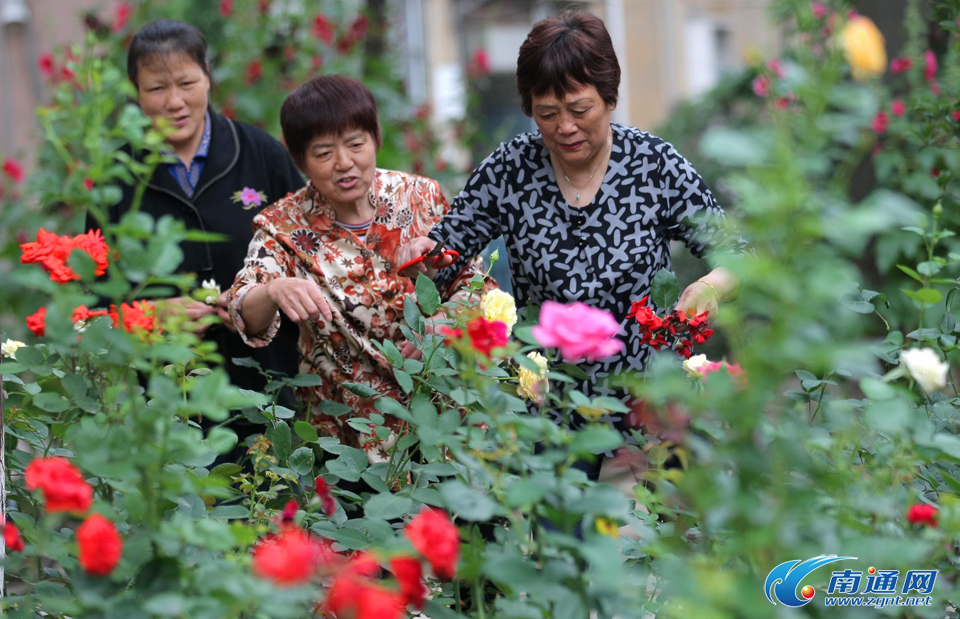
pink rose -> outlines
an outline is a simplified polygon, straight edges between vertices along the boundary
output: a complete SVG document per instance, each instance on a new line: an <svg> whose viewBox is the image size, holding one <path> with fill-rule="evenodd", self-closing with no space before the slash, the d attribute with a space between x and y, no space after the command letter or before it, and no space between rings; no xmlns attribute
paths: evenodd
<svg viewBox="0 0 960 619"><path fill-rule="evenodd" d="M769 95L771 87L771 81L769 77L765 75L762 75L755 78L752 85L754 94L759 97L765 97Z"/></svg>
<svg viewBox="0 0 960 619"><path fill-rule="evenodd" d="M891 104L891 109L894 116L898 117L902 117L906 112L906 106L902 101L898 99L894 99Z"/></svg>
<svg viewBox="0 0 960 619"><path fill-rule="evenodd" d="M827 7L821 2L816 1L811 3L811 7L813 14L816 19L823 19L827 14Z"/></svg>
<svg viewBox="0 0 960 619"><path fill-rule="evenodd" d="M591 362L616 354L622 350L624 344L615 337L619 330L619 324L609 312L578 302L566 305L547 300L542 306L539 318L539 325L533 328L532 334L542 346L558 348L566 361L576 361L583 358Z"/></svg>

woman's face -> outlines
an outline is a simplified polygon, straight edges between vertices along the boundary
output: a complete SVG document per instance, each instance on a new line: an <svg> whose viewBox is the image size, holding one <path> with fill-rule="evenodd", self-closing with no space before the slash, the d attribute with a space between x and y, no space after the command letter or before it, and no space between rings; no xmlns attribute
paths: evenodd
<svg viewBox="0 0 960 619"><path fill-rule="evenodd" d="M138 68L138 86L140 106L144 113L154 120L167 118L175 132L166 138L166 142L175 148L191 144L194 139L198 143L204 129L204 121L207 108L210 82L203 68L184 53L173 53L143 61Z"/></svg>
<svg viewBox="0 0 960 619"><path fill-rule="evenodd" d="M340 207L349 208L363 200L367 200L367 193L375 179L376 161L376 144L372 135L367 131L356 129L347 131L339 135L327 135L314 138L307 147L304 164L304 172L318 190L337 211Z"/></svg>
<svg viewBox="0 0 960 619"><path fill-rule="evenodd" d="M540 130L545 144L555 158L559 158L566 169L576 169L593 161L593 156L605 150L610 130L611 114L615 107L604 102L594 85L586 85L559 98L552 92L539 96L532 96L532 110L534 120Z"/></svg>

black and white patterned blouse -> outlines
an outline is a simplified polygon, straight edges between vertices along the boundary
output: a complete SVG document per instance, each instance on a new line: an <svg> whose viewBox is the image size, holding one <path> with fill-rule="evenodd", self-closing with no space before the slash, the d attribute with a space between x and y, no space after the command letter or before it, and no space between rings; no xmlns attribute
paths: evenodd
<svg viewBox="0 0 960 619"><path fill-rule="evenodd" d="M635 128L613 123L613 146L607 172L593 202L583 207L570 207L556 182L548 151L539 132L520 135L504 143L478 166L440 224L434 227L429 236L466 257L477 256L489 242L502 234L505 238L518 310L530 304L541 305L546 299L566 303L577 301L610 311L621 323L624 352L594 363L579 363L593 380L579 387L588 395L614 395L615 391L602 387L603 377L627 370L642 370L651 351L642 345L636 322L625 320L632 303L650 294L651 280L660 269L671 267L670 240L683 241L698 258L720 236L722 211L696 171L668 142ZM443 284L455 271L450 269L439 272L436 283Z"/></svg>

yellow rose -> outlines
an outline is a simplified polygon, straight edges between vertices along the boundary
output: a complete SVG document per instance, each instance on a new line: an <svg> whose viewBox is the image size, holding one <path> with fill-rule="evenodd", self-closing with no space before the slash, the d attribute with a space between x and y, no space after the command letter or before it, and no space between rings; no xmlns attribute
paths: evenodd
<svg viewBox="0 0 960 619"><path fill-rule="evenodd" d="M887 64L884 37L874 23L868 17L858 16L848 22L840 33L840 40L848 62L851 67L853 77L857 80L863 80L881 75L885 72Z"/></svg>
<svg viewBox="0 0 960 619"><path fill-rule="evenodd" d="M8 339L0 346L0 351L2 351L2 356L15 359L16 351L26 346L24 342Z"/></svg>
<svg viewBox="0 0 960 619"><path fill-rule="evenodd" d="M603 535L611 537L615 539L619 539L619 528L613 520L601 517L595 520L595 524L597 531Z"/></svg>
<svg viewBox="0 0 960 619"><path fill-rule="evenodd" d="M507 324L507 335L509 336L517 320L515 300L510 294L498 289L493 289L483 296L480 303L480 309L484 318L489 321L499 321Z"/></svg>
<svg viewBox="0 0 960 619"><path fill-rule="evenodd" d="M691 357L685 360L682 365L689 378L700 378L704 375L701 370L703 366L710 363L705 354L700 354Z"/></svg>
<svg viewBox="0 0 960 619"><path fill-rule="evenodd" d="M517 390L519 396L541 405L544 396L548 389L548 382L546 381L547 371L547 360L539 353L534 351L527 354L527 357L536 363L540 371L536 373L524 367L520 368L518 379L519 383Z"/></svg>

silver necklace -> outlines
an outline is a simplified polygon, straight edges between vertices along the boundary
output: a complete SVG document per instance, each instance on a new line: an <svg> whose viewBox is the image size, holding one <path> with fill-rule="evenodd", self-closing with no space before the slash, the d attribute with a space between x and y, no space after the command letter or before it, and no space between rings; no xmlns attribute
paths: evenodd
<svg viewBox="0 0 960 619"><path fill-rule="evenodd" d="M563 176L569 185L576 190L575 202L580 202L580 192L582 188L577 188L575 184L569 178L563 165L558 158L557 162L560 166L563 173ZM603 162L603 157L601 157L600 161L583 185L584 189L594 177L600 166ZM608 137L608 146L611 145L612 141L611 137Z"/></svg>

